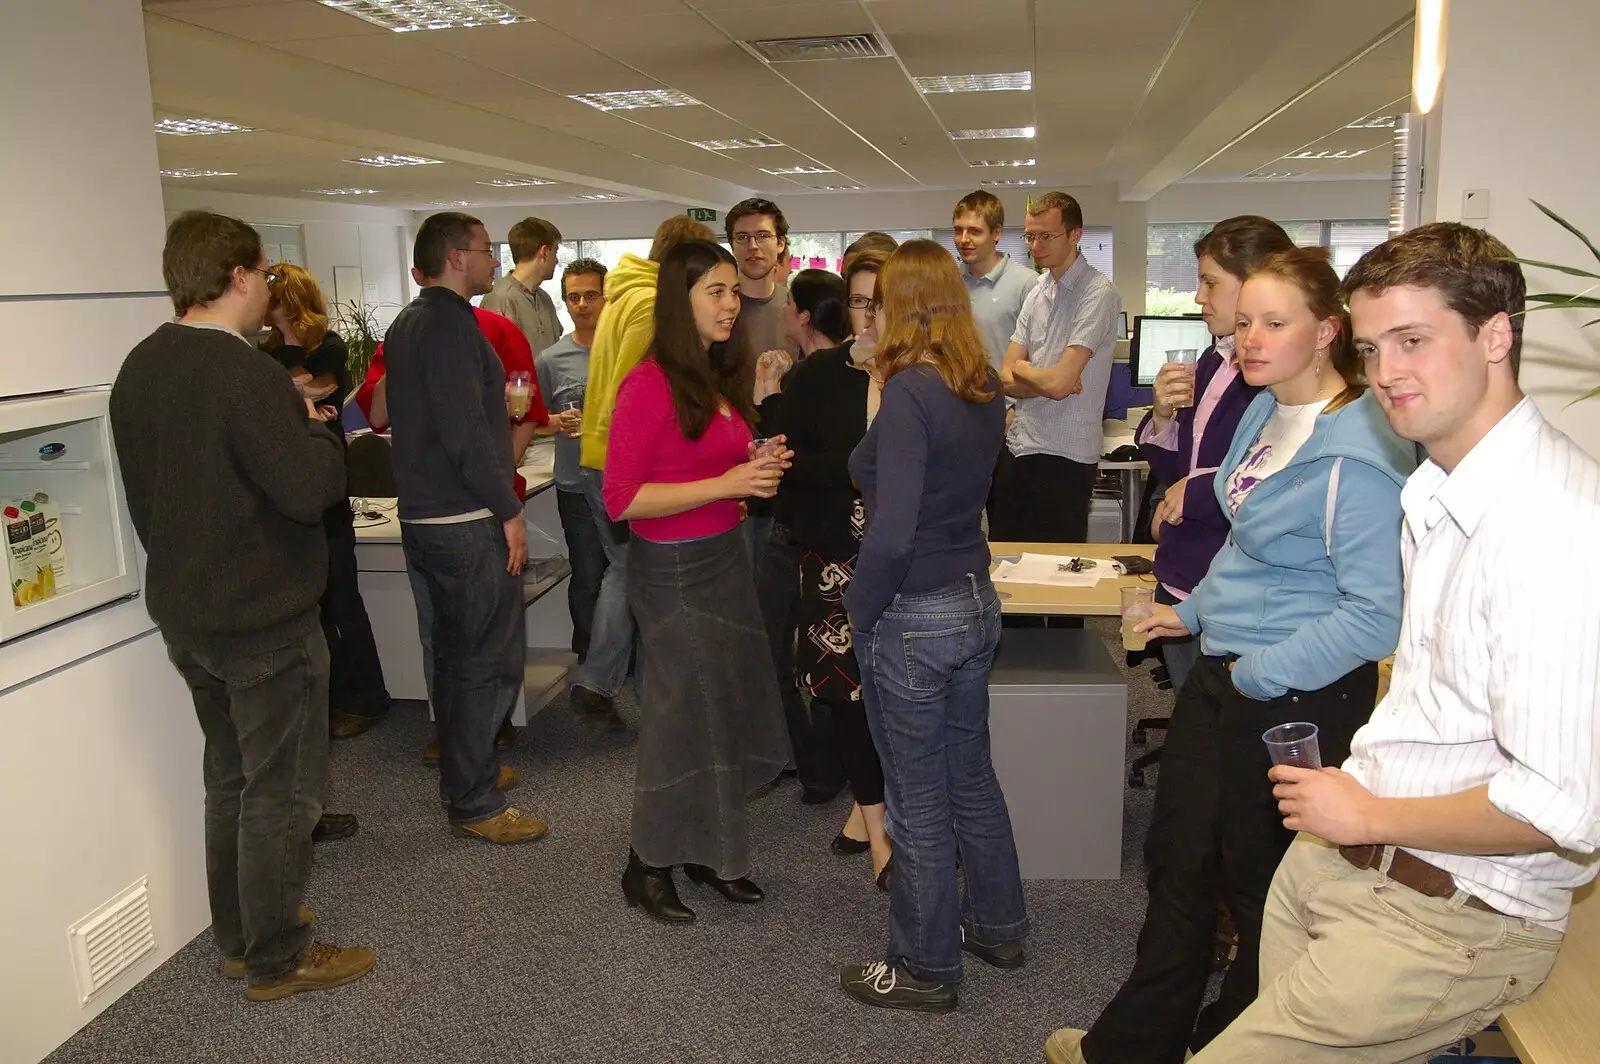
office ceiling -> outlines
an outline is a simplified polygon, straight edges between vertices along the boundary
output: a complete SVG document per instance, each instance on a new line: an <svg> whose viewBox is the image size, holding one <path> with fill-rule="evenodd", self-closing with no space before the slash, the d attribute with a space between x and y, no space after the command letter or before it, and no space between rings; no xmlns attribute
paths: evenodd
<svg viewBox="0 0 1600 1064"><path fill-rule="evenodd" d="M933 188L964 192L987 180L1033 179L1039 189L1116 183L1125 197L1146 198L1176 180L1361 178L1388 174L1389 130L1347 126L1407 109L1412 0L803 0L504 0L529 22L399 34L313 0L144 0L156 116L223 118L257 132L157 138L162 168L225 171L236 176L165 179L183 186L314 199L313 189L374 189L343 201L409 207L570 203L595 194L722 206L753 192L786 198L846 185L880 193ZM845 34L876 34L889 56L767 64L739 42ZM1031 90L922 93L913 77L1031 72ZM674 89L698 101L695 105L603 111L569 98L576 93ZM347 162L357 156L401 152L443 160L435 165L377 168ZM1030 126L1034 139L951 139L958 130ZM693 142L752 138L781 146L709 150ZM511 187L488 183L532 176L553 184ZM977 161L1035 160L1030 166L972 166ZM799 166L828 172L774 175Z"/></svg>

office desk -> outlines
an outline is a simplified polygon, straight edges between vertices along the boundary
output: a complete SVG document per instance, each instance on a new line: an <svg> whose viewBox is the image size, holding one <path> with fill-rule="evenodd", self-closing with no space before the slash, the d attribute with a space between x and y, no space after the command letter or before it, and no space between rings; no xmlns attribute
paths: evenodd
<svg viewBox="0 0 1600 1064"><path fill-rule="evenodd" d="M1124 769L1127 734L1127 683L1097 632L1080 629L1007 629L1003 634L989 683L991 756L1010 810L1024 879L1111 879L1121 877ZM1116 616L1120 611L1118 586L1142 578L1124 577L1083 589L997 582L1003 613L1063 616ZM1102 558L1129 554L1150 557L1154 547L1123 544L1047 544L991 543L991 554L1000 557L1026 552Z"/></svg>
<svg viewBox="0 0 1600 1064"><path fill-rule="evenodd" d="M1117 472L1123 497L1121 527L1123 543L1131 543L1137 533L1137 520L1144 489L1144 482L1149 470L1148 462L1141 460L1116 462L1103 458L1098 463L1098 469ZM1109 454L1121 446L1135 445L1136 430L1147 408L1130 409L1127 419L1104 419L1101 455Z"/></svg>
<svg viewBox="0 0 1600 1064"><path fill-rule="evenodd" d="M365 499L383 519L369 521L357 516L356 553L360 589L367 609L389 693L396 699L427 700L414 599L406 569L395 499ZM570 650L571 628L564 595L549 595L568 578L564 575L524 589L528 647L524 691L512 719L520 726L558 693L575 658ZM553 488L553 447L543 439L530 448L519 471L527 484L524 513L530 558L565 551Z"/></svg>
<svg viewBox="0 0 1600 1064"><path fill-rule="evenodd" d="M1600 1015L1595 1007L1600 1000L1600 899L1596 898L1596 884L1592 882L1575 893L1573 911L1567 934L1550 976L1528 1001L1506 1011L1499 1024L1524 1064L1587 1064L1600 1058Z"/></svg>

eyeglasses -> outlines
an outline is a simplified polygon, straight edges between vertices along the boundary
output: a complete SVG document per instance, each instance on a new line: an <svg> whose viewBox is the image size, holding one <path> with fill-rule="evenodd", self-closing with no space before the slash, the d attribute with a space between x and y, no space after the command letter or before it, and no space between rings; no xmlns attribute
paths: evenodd
<svg viewBox="0 0 1600 1064"><path fill-rule="evenodd" d="M494 247L482 248L467 247L467 248L458 249L463 251L485 253L497 258Z"/></svg>
<svg viewBox="0 0 1600 1064"><path fill-rule="evenodd" d="M600 302L603 298L603 293L597 292L577 292L575 293L569 293L564 296L564 301L570 304L579 304L593 302Z"/></svg>
<svg viewBox="0 0 1600 1064"><path fill-rule="evenodd" d="M738 246L745 247L759 244L763 245L775 242L777 238L775 233L764 231L756 232L739 232L732 235L732 243Z"/></svg>
<svg viewBox="0 0 1600 1064"><path fill-rule="evenodd" d="M1030 233L1024 232L1023 237L1024 242L1031 246L1035 244L1046 245L1053 240L1068 235L1065 231L1053 233Z"/></svg>
<svg viewBox="0 0 1600 1064"><path fill-rule="evenodd" d="M863 310L874 316L882 309L882 303L864 295L854 295L849 297L848 302L849 307L854 310Z"/></svg>
<svg viewBox="0 0 1600 1064"><path fill-rule="evenodd" d="M270 285L281 279L282 275L272 270L255 267L244 267L245 269L259 273L263 276L265 283Z"/></svg>

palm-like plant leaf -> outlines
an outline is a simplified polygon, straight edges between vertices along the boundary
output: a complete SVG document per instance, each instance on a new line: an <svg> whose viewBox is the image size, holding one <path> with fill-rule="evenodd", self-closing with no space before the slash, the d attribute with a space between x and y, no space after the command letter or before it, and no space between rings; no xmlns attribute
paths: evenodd
<svg viewBox="0 0 1600 1064"><path fill-rule="evenodd" d="M1578 277L1600 280L1600 275L1583 269L1545 261L1517 258L1511 260L1525 266L1551 270Z"/></svg>
<svg viewBox="0 0 1600 1064"><path fill-rule="evenodd" d="M1577 238L1585 245L1596 260L1600 262L1600 249L1581 231L1550 208L1535 200L1533 204L1548 217Z"/></svg>

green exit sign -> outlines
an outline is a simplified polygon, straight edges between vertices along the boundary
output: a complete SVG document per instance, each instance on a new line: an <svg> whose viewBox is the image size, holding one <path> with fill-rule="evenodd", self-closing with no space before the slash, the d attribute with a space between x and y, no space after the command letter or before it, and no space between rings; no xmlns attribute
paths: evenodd
<svg viewBox="0 0 1600 1064"><path fill-rule="evenodd" d="M711 208L695 207L691 207L687 209L687 215L696 221L709 223L717 221L717 211Z"/></svg>

